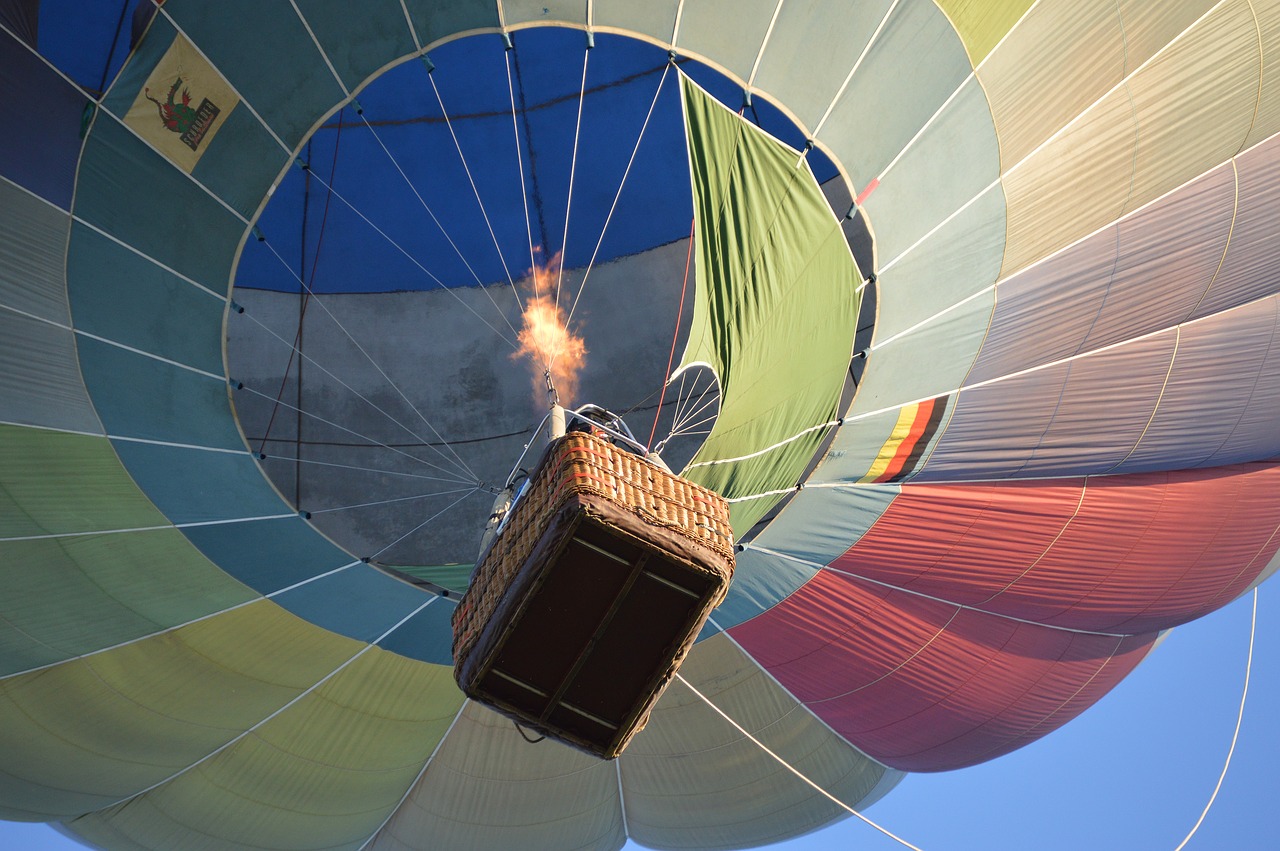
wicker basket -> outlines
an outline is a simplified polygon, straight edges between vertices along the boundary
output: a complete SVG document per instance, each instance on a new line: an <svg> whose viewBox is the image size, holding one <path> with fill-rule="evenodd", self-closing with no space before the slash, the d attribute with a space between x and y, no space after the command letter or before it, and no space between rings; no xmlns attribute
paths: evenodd
<svg viewBox="0 0 1280 851"><path fill-rule="evenodd" d="M593 435L574 431L550 445L524 497L516 503L506 529L478 564L467 593L453 615L455 675L464 692L532 729L605 758L614 758L647 720L648 713L687 654L712 609L723 599L733 572L733 546L727 504L719 495L674 475Z"/></svg>

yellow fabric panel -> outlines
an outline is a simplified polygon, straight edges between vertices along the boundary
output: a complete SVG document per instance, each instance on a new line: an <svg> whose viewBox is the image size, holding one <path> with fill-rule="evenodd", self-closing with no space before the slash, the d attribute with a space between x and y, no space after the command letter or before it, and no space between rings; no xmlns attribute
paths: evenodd
<svg viewBox="0 0 1280 851"><path fill-rule="evenodd" d="M0 425L0 537L12 537L168 525L168 521L144 496L125 471L107 438L12 426ZM75 482L74 488L67 488L67 482Z"/></svg>
<svg viewBox="0 0 1280 851"><path fill-rule="evenodd" d="M1033 0L954 0L935 0L940 9L945 13L960 36L973 65L979 65L1033 4Z"/></svg>
<svg viewBox="0 0 1280 851"><path fill-rule="evenodd" d="M400 810L369 847L371 851L389 849L470 849L565 848L617 849L624 843L615 763L603 761L548 739L532 745L524 740L511 721L475 703L469 703Z"/></svg>
<svg viewBox="0 0 1280 851"><path fill-rule="evenodd" d="M1122 85L1086 111L1081 118L1003 178L1008 202L1008 237L1003 271L1005 276L1081 238L1230 158L1243 142L1252 122L1258 82L1257 33L1247 0L1237 0L1216 11ZM1088 192L1092 203L1080 204L1081 193ZM1245 45L1251 41L1256 45L1251 56Z"/></svg>
<svg viewBox="0 0 1280 851"><path fill-rule="evenodd" d="M0 677L123 643L246 602L259 595L215 567L177 530L172 528L141 532L0 542Z"/></svg>
<svg viewBox="0 0 1280 851"><path fill-rule="evenodd" d="M280 708L359 651L362 644L315 627L265 600L243 606L188 626L41 671L0 680L0 727L6 731L4 759L0 762L0 818L63 819L108 806L166 778L202 758Z"/></svg>
<svg viewBox="0 0 1280 851"><path fill-rule="evenodd" d="M723 848L778 841L844 816L844 811L819 796L710 708L678 680L664 694L648 725L619 760L624 803L631 837L649 847ZM862 755L815 718L723 634L699 642L681 670L683 676L739 724L824 789L852 805L868 805L902 776Z"/></svg>
<svg viewBox="0 0 1280 851"><path fill-rule="evenodd" d="M986 93L999 138L1002 171L1013 167L1051 135L1069 123L1124 78L1125 44L1114 0L1079 0L1075 2L1042 2L1034 7L976 73Z"/></svg>
<svg viewBox="0 0 1280 851"><path fill-rule="evenodd" d="M288 849L359 848L385 821L404 796L458 712L464 698L454 684L451 668L417 662L374 647L288 709L204 764L129 803L77 820L72 827L89 841L106 843L121 837L145 847L173 847L172 838L180 835L182 848L240 845Z"/></svg>

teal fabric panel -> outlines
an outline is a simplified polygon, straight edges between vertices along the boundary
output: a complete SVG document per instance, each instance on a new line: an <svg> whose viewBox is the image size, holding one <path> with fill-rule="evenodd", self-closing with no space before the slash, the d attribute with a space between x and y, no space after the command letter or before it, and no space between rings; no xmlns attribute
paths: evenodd
<svg viewBox="0 0 1280 851"><path fill-rule="evenodd" d="M225 382L89 338L80 337L79 343L82 371L104 428L112 437L129 437L243 451L245 447L231 411Z"/></svg>
<svg viewBox="0 0 1280 851"><path fill-rule="evenodd" d="M67 260L69 298L74 307L75 328L215 374L223 373L222 322L225 300L202 290L78 222L73 225Z"/></svg>
<svg viewBox="0 0 1280 851"><path fill-rule="evenodd" d="M358 7L321 0L297 0L298 7L349 91L355 91L365 79L393 60L416 50L403 7L398 0L363 0Z"/></svg>
<svg viewBox="0 0 1280 851"><path fill-rule="evenodd" d="M814 568L748 547L737 554L734 577L727 598L710 616L721 629L729 629L767 611L806 583L817 572Z"/></svg>
<svg viewBox="0 0 1280 851"><path fill-rule="evenodd" d="M420 606L436 596L395 579L374 568L363 564L297 588L273 598L274 602L311 623L339 634L364 642L373 642Z"/></svg>
<svg viewBox="0 0 1280 851"><path fill-rule="evenodd" d="M827 565L850 548L872 527L901 491L901 484L887 483L834 488L807 488L798 493L775 520L752 543L758 546L821 565Z"/></svg>
<svg viewBox="0 0 1280 851"><path fill-rule="evenodd" d="M184 173L110 117L99 116L90 132L80 168L74 212L79 217L177 271L217 291L225 290L229 278L232 259L244 231L244 224Z"/></svg>
<svg viewBox="0 0 1280 851"><path fill-rule="evenodd" d="M438 598L384 640L379 646L387 650L409 658L440 665L452 665L452 630L451 619L458 602L454 599Z"/></svg>
<svg viewBox="0 0 1280 851"><path fill-rule="evenodd" d="M496 3L491 0L457 0L457 2L441 3L436 0L405 0L405 5L409 12L421 43L425 47L430 47L433 42L456 33L482 28L495 28L499 26Z"/></svg>
<svg viewBox="0 0 1280 851"><path fill-rule="evenodd" d="M299 517L186 528L181 531L207 558L227 573L264 595L352 563L356 560L332 544Z"/></svg>
<svg viewBox="0 0 1280 851"><path fill-rule="evenodd" d="M270 486L255 461L248 453L236 454L115 440L113 446L133 479L160 511L173 523L191 523L273 516L289 513L291 509Z"/></svg>
<svg viewBox="0 0 1280 851"><path fill-rule="evenodd" d="M223 0L217 3L176 3L169 11L188 37L289 147L294 149L316 121L345 98L303 24L290 4L283 2L264 3L259 0Z"/></svg>

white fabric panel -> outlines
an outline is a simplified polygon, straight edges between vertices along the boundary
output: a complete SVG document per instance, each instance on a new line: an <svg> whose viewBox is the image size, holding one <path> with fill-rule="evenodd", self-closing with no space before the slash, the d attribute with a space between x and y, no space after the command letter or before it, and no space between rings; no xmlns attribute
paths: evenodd
<svg viewBox="0 0 1280 851"><path fill-rule="evenodd" d="M732 8L732 14L726 14L726 6L704 0L685 0L676 43L677 49L708 57L716 64L722 66L743 82L749 79L777 4L777 0L737 0Z"/></svg>
<svg viewBox="0 0 1280 851"><path fill-rule="evenodd" d="M0 339L5 342L0 348L0 421L101 434L103 430L89 399L80 372L75 347L75 337L72 331L43 322L0 308Z"/></svg>
<svg viewBox="0 0 1280 851"><path fill-rule="evenodd" d="M1276 274L1277 260L1280 256L1280 242L1277 238L1277 212L1280 208L1280 138L1270 141L1239 157L1236 164L1239 183L1239 202L1229 245L1222 266L1206 296L1195 311L1195 317L1206 316L1280 291L1280 278Z"/></svg>
<svg viewBox="0 0 1280 851"><path fill-rule="evenodd" d="M638 842L649 847L736 848L779 841L842 817L845 811L825 800L740 733L678 680L665 693L645 730L618 761L629 833ZM727 715L821 787L852 806L865 807L885 793L903 776L863 756L808 712L723 634L698 643L680 673Z"/></svg>
<svg viewBox="0 0 1280 851"><path fill-rule="evenodd" d="M1258 21L1263 54L1263 81L1261 89L1257 116L1245 144L1246 148L1254 146L1280 131L1280 0L1254 0L1252 7Z"/></svg>
<svg viewBox="0 0 1280 851"><path fill-rule="evenodd" d="M876 229L878 259L887 265L909 250L924 236L958 210L985 191L999 176L1000 163L996 136L983 92L975 79L969 79L946 108L906 152L867 199L864 206ZM959 288L946 287L939 293L945 297L970 289L962 282ZM953 273L951 277L963 282L966 276ZM987 193L999 196L998 187ZM986 241L980 241L980 246L987 247Z"/></svg>
<svg viewBox="0 0 1280 851"><path fill-rule="evenodd" d="M1280 416L1280 347L1275 330L1247 403L1241 409L1220 412L1234 424L1229 436L1215 453L1201 464L1206 467L1235 463L1240 461L1280 455L1280 431L1277 427ZM1278 301L1273 298L1257 306L1257 310L1264 314Z"/></svg>
<svg viewBox="0 0 1280 851"><path fill-rule="evenodd" d="M964 47L948 20L932 2L901 2L892 14L817 136L838 154L854 186L860 191L890 163L972 72ZM860 53L851 51L846 59L840 59L842 82Z"/></svg>
<svg viewBox="0 0 1280 851"><path fill-rule="evenodd" d="M1235 179L1229 163L1125 220L998 284L997 305L993 323L969 381L985 381L1181 323L1200 301L1219 266L1230 233L1235 205Z"/></svg>
<svg viewBox="0 0 1280 851"><path fill-rule="evenodd" d="M1126 209L1130 211L1233 157L1242 148L1254 119L1261 70L1256 23L1247 0L1234 0L1208 16L1133 77L1128 86L1138 121L1138 140L1133 190Z"/></svg>
<svg viewBox="0 0 1280 851"><path fill-rule="evenodd" d="M1278 318L1276 299L1268 299L1188 325L1182 329L1173 367L1155 414L1132 455L1113 471L1123 473L1199 466L1217 453L1248 409L1274 422L1280 421L1280 385L1262 380L1264 363L1274 344ZM1271 428L1257 455L1233 460L1259 460L1280 451L1280 430Z"/></svg>
<svg viewBox="0 0 1280 851"><path fill-rule="evenodd" d="M1060 0L1035 4L978 70L977 75L987 93L1000 140L1000 151L1006 169L1018 162L1051 135L1070 122L1123 78L1125 63L1125 38L1118 24L1115 0Z"/></svg>
<svg viewBox="0 0 1280 851"><path fill-rule="evenodd" d="M634 0L593 0L593 23L596 27L622 29L646 35L664 44L669 43L674 30L676 12L681 0L649 0L639 3Z"/></svg>
<svg viewBox="0 0 1280 851"><path fill-rule="evenodd" d="M540 23L552 21L567 22L584 25L587 23L587 0L503 0L502 5L505 24L510 27L526 23Z"/></svg>
<svg viewBox="0 0 1280 851"><path fill-rule="evenodd" d="M501 848L618 849L625 840L615 765L550 740L532 744L525 741L510 720L470 701L430 762L424 774L369 849L474 849L478 851Z"/></svg>
<svg viewBox="0 0 1280 851"><path fill-rule="evenodd" d="M1053 365L961 392L952 419L917 481L1081 475L1107 471L1127 456L1151 418L1173 355L1176 333L1169 331L1071 361Z"/></svg>
<svg viewBox="0 0 1280 851"><path fill-rule="evenodd" d="M786 0L782 6L756 75L753 85L784 105L810 130L815 127L838 92L852 64L868 42L894 0L870 0L853 4L833 4L826 0Z"/></svg>
<svg viewBox="0 0 1280 851"><path fill-rule="evenodd" d="M64 272L70 218L66 213L0 178L0 305L8 306L58 323L69 324L69 319Z"/></svg>

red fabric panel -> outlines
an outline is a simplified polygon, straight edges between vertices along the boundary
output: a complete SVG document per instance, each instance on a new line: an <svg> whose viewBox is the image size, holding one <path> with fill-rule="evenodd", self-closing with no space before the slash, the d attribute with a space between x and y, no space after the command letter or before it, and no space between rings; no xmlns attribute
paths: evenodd
<svg viewBox="0 0 1280 851"><path fill-rule="evenodd" d="M933 601L901 591L892 591L824 570L794 596L768 612L731 630L732 636L798 698L851 743L889 766L910 771L950 770L991 759L1037 739L1079 714L1121 680L1149 650L1155 634L1124 638L1073 633L1018 622Z"/></svg>
<svg viewBox="0 0 1280 851"><path fill-rule="evenodd" d="M836 569L953 602L1033 621L1076 629L1133 633L1163 629L1193 619L1230 601L1249 586L1280 547L1280 465L1258 463L1204 470L1151 473L1089 479L1081 502L1082 479L981 484L906 486L875 526L831 566Z"/></svg>

